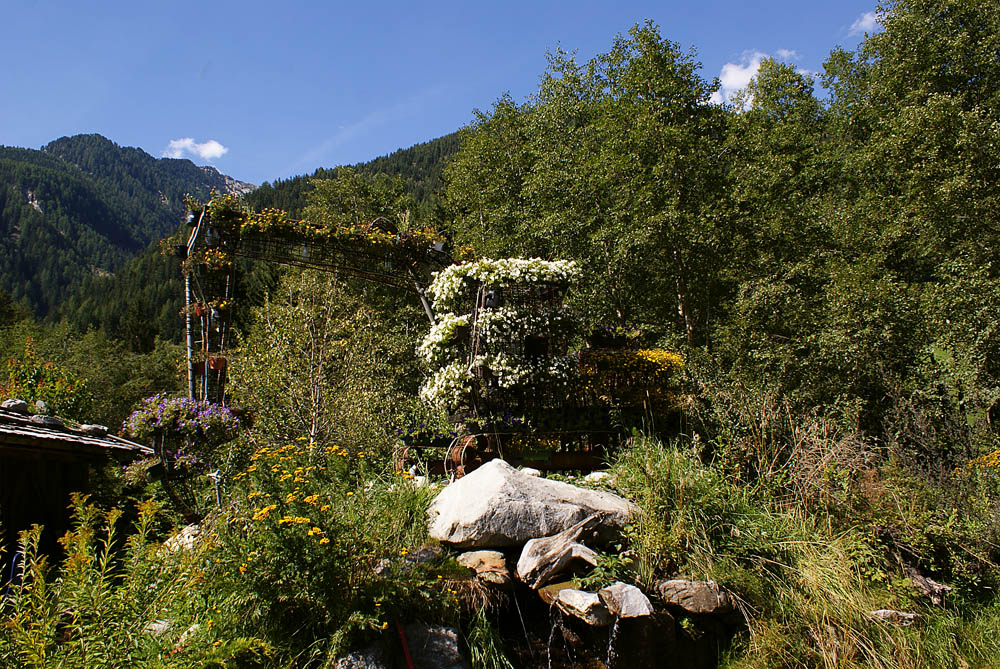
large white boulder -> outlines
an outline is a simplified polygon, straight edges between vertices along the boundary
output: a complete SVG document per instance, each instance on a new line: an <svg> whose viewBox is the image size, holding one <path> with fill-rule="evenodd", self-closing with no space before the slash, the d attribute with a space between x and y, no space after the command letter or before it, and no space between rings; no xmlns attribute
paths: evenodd
<svg viewBox="0 0 1000 669"><path fill-rule="evenodd" d="M603 534L609 535L623 527L635 508L624 498L608 492L584 489L567 483L526 475L502 460L495 459L446 487L433 501L429 509L431 537L459 548L490 548L522 545L530 539L557 534L595 513L603 517Z"/></svg>

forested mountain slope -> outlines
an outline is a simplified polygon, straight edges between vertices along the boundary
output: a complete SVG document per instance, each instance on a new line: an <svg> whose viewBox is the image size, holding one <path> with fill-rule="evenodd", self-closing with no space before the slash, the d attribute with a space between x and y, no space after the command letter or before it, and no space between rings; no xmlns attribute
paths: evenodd
<svg viewBox="0 0 1000 669"><path fill-rule="evenodd" d="M414 198L419 209L429 211L437 201L437 195L443 187L442 175L446 161L460 148L460 134L457 132L383 156L350 167L366 178L381 174L393 177L398 176L403 179L409 194ZM304 175L285 180L276 180L273 184L265 183L248 196L248 202L253 208L274 207L288 211L292 217L299 216L306 203L306 197L312 189L311 179L327 179L336 176L336 169L319 168L311 175Z"/></svg>
<svg viewBox="0 0 1000 669"><path fill-rule="evenodd" d="M120 147L102 136L95 134L61 138L38 150L0 146L0 288L41 316L49 315L55 307L82 288L88 278L112 275L150 243L161 238L176 226L184 209L183 195L206 196L213 189L225 192L244 192L253 186L226 177L213 168L200 168L188 160L154 158L139 149Z"/></svg>
<svg viewBox="0 0 1000 669"><path fill-rule="evenodd" d="M177 315L182 305L182 283L176 260L161 254L157 244L130 259L113 275L89 274L56 311L83 331L93 326L127 343L134 352L151 350L156 335L177 341L181 337L183 322ZM149 184L165 183L164 196L171 202L184 196L183 186L202 169L185 160L156 160L136 149L120 149L121 160L112 162L94 159L104 138L88 136L54 142L45 148L95 174L96 178L111 185L127 184L130 189L146 193ZM429 215L438 205L437 193L442 189L442 174L445 162L459 147L459 133L452 134L352 166L355 172L365 178L381 175L401 178L415 208L423 215ZM329 179L337 175L337 169L319 168L312 174L264 184L246 195L249 205L255 209L273 207L285 210L293 217L301 217L313 185L312 179ZM267 286L271 270L255 266L252 276L246 277L246 289L257 295ZM163 221L159 237L163 237L176 227L183 215L182 206ZM211 185L220 192L227 192L225 183L217 181ZM167 170L172 179L156 181Z"/></svg>

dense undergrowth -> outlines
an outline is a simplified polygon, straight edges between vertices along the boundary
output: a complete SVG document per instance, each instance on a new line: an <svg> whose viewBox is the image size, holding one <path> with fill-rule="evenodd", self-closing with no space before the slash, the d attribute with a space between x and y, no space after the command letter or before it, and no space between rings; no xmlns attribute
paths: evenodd
<svg viewBox="0 0 1000 669"><path fill-rule="evenodd" d="M675 349L684 357L684 378L669 389L674 413L616 426L634 435L612 458L613 486L642 509L619 548L608 551L582 583L591 589L621 578L653 593L660 578L714 578L732 593L742 620L715 659L727 667L1000 667L1000 431L1000 264L996 262L1000 127L1000 9L982 0L894 0L878 9L882 27L852 52L831 52L822 79L830 98L815 98L812 80L790 64L767 59L743 96L720 106L708 103L717 86L701 78L694 58L647 23L616 39L611 51L583 64L561 50L552 55L538 92L522 105L506 96L462 133L462 146L447 168L444 203L434 216L451 243L488 255L567 259L580 264L583 284L566 301L583 328L629 350ZM192 467L192 507L202 516L199 537L188 550L164 545L184 524L159 483L129 488L118 471L109 472L93 505L81 499L61 558L38 553L38 527L25 534L0 606L0 664L12 666L329 666L338 655L392 634L396 621L424 620L456 626L475 666L503 667L516 657L492 620L498 603L444 556L413 560L427 542L425 510L432 494L389 466L397 434L453 432L455 424L417 401L423 370L414 354L428 327L420 307L393 290L295 269L256 305L231 359L228 391L253 424L211 461L220 488ZM2 390L115 425L142 396L176 390L180 348L156 339L149 353L136 354L103 334L45 327L0 303L0 354L12 359L0 376ZM342 217L358 202L366 215L407 220L414 208L399 186L346 173L313 191L307 215ZM874 619L881 608L919 615L908 627ZM698 619L680 617L686 635L710 634ZM617 418L642 412L618 410L610 400L600 408Z"/></svg>

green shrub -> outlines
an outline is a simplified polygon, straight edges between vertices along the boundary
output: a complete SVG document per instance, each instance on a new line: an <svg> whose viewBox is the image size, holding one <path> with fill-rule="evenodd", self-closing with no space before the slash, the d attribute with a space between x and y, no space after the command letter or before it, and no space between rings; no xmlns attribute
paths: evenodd
<svg viewBox="0 0 1000 669"><path fill-rule="evenodd" d="M74 498L74 528L60 540L66 553L58 569L50 569L47 558L37 551L42 528L38 525L21 534L17 578L9 585L2 601L0 633L0 662L5 666L51 666L76 668L142 666L228 666L231 662L261 659L267 651L267 645L255 639L221 637L213 624L211 604L197 594L196 586L205 577L200 554L185 551L169 552L153 538L159 519L159 508L153 503L140 503L133 533L124 539L118 527L121 511L100 512L83 497Z"/></svg>
<svg viewBox="0 0 1000 669"><path fill-rule="evenodd" d="M724 458L705 463L699 456L699 443L680 442L669 445L641 438L620 453L614 465L617 486L641 508L627 539L638 560L638 580L650 589L658 579L673 576L714 579L728 587L747 625L725 657L726 667L787 667L810 666L856 667L995 666L1000 657L1000 639L983 632L997 617L998 606L990 589L975 599L968 575L953 600L959 608L945 610L929 605L906 578L899 551L889 550L883 534L889 529L906 530L912 558L927 558L927 566L945 565L932 559L949 559L949 575L978 574L981 579L996 578L996 568L990 569L989 547L974 543L985 535L975 528L980 521L959 521L942 504L941 489L885 469L872 468L864 488L850 480L840 502L830 508L802 503L811 498L794 495L793 477L785 477L782 484L741 478L726 470ZM895 627L873 619L870 612L883 608L918 612L922 621L913 627ZM859 502L861 494L874 495L879 504Z"/></svg>
<svg viewBox="0 0 1000 669"><path fill-rule="evenodd" d="M247 469L236 477L230 505L221 512L212 535L210 578L212 588L228 597L241 615L229 621L229 630L236 635L262 634L299 664L333 658L350 648L349 643L387 628L395 619L408 619L455 602L444 581L431 574L429 565L416 565L408 558L427 541L426 512L433 490L415 486L401 476L390 482L365 464L366 452L351 453L339 446L318 447L304 440L295 443L257 448Z"/></svg>

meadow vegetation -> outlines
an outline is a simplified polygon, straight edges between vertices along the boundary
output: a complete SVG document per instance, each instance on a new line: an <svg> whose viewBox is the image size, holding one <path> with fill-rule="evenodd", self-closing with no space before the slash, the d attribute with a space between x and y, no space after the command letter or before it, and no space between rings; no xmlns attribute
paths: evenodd
<svg viewBox="0 0 1000 669"><path fill-rule="evenodd" d="M660 578L713 578L731 591L744 623L719 646L719 667L1000 667L1000 430L1000 193L1000 7L983 0L892 0L879 6L881 26L854 51L832 51L820 79L828 96L817 97L813 79L787 63L767 59L741 98L709 105L719 83L702 79L696 58L646 23L615 39L610 51L582 64L565 51L553 52L537 93L520 103L505 96L463 131L432 208L409 201L401 182L346 170L311 188L276 183L268 194L308 193L291 205L317 219L343 220L346 205L413 226L436 224L454 247L469 246L481 257L564 258L582 271L568 304L586 332L613 332L631 364L669 366L672 413L618 426L630 437L611 458L612 487L641 508L620 546L604 555L588 586L624 579L651 593ZM428 542L425 513L434 492L391 468L391 454L400 430L452 430L443 411L417 399L425 373L416 350L428 329L419 305L392 290L305 270L288 270L252 309L231 366L230 396L253 419L213 457L219 485L198 473L191 494L201 514L200 534L188 549L162 543L185 525L161 484L108 473L100 497L75 501L76 528L63 539L64 556L38 554L38 528L27 531L0 609L0 663L15 666L323 666L414 619L455 625L476 666L508 666L514 656L486 612L495 604L444 555L413 560ZM143 396L178 390L179 346L157 339L150 352L136 353L96 332L38 324L11 305L0 310L1 352L11 359L0 388L119 425ZM911 626L889 624L871 615L879 608L918 614ZM696 618L680 619L685 635L710 634Z"/></svg>

